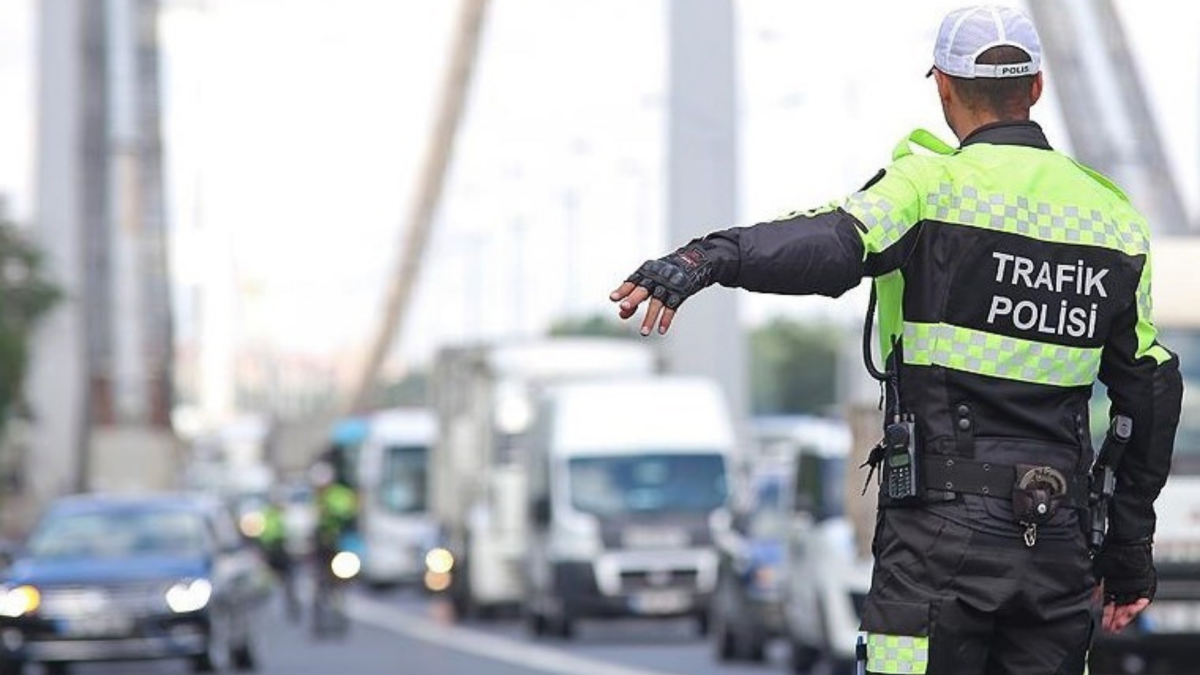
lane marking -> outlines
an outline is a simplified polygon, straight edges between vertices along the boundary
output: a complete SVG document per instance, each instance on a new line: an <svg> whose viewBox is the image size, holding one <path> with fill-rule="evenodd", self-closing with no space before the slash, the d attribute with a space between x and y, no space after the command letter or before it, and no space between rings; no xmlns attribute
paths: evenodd
<svg viewBox="0 0 1200 675"><path fill-rule="evenodd" d="M590 675L677 675L669 672L622 665L567 653L560 650L525 642L520 642L479 631L420 618L373 600L357 596L349 596L346 611L354 619L384 630L437 645L441 647L519 666L559 675L577 675L584 672Z"/></svg>

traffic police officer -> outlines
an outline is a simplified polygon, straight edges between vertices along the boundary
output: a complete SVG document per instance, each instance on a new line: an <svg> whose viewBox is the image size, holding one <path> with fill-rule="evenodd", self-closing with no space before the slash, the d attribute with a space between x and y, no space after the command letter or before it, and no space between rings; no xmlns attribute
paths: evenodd
<svg viewBox="0 0 1200 675"><path fill-rule="evenodd" d="M1103 583L1103 628L1117 632L1151 601L1156 585L1151 546L1155 524L1153 503L1168 475L1182 393L1177 358L1158 342L1151 314L1148 226L1120 189L1100 175L1053 150L1028 111L1042 93L1041 46L1032 22L1021 10L1005 7L971 7L950 13L939 28L932 70L947 123L961 142L956 149L919 130L900 143L889 167L844 201L757 225L714 232L640 268L610 296L626 320L647 300L641 333L667 332L680 302L713 283L767 293L840 295L870 275L879 300L881 345L889 380L885 439L872 455L884 475L874 544L875 570L861 625L868 673L1077 675L1083 671L1092 633L1091 601L1097 582ZM1128 437L1109 509L1107 540L1092 556L1085 533L1092 451L1088 422L1090 392L1097 378L1108 387L1112 414Z"/></svg>

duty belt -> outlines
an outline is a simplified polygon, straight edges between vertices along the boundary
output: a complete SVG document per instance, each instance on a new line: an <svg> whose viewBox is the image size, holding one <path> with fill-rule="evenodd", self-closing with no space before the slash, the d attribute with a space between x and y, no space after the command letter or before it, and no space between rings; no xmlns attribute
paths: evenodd
<svg viewBox="0 0 1200 675"><path fill-rule="evenodd" d="M923 465L926 490L974 494L1005 499L1010 499L1018 480L1017 470L1015 466L948 456L925 454ZM1088 506L1089 481L1087 476L1072 474L1063 474L1066 481L1065 501L1072 507L1081 508Z"/></svg>

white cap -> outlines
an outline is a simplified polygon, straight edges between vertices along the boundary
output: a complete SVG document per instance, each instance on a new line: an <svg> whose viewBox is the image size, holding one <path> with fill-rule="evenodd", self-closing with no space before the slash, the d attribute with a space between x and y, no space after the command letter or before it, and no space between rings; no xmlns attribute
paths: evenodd
<svg viewBox="0 0 1200 675"><path fill-rule="evenodd" d="M965 79L1019 77L1038 73L1041 66L1041 46L1039 37L1031 19L1025 12L1017 8L1004 6L976 6L955 10L947 15L940 26L934 50L934 68L948 75ZM1005 45L1017 48L1030 55L1030 62L1005 65L976 64L977 57L986 50Z"/></svg>

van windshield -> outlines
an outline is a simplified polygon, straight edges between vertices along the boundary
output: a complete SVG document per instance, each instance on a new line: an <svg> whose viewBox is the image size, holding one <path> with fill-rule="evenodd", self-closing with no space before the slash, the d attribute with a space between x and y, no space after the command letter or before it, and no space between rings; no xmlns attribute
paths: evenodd
<svg viewBox="0 0 1200 675"><path fill-rule="evenodd" d="M745 532L751 539L764 540L781 539L786 535L787 525L791 522L784 498L786 482L782 475L758 476L755 482L753 502L746 513Z"/></svg>
<svg viewBox="0 0 1200 675"><path fill-rule="evenodd" d="M1184 388L1181 416L1175 439L1172 475L1200 475L1200 330L1176 328L1159 330L1159 342L1178 356ZM1093 391L1091 416L1093 443L1097 450L1103 442L1107 426L1109 403L1104 387L1098 382Z"/></svg>
<svg viewBox="0 0 1200 675"><path fill-rule="evenodd" d="M1200 331L1182 330L1161 330L1159 341L1178 356L1184 383L1184 392L1180 423L1176 434L1175 453L1177 457L1183 456L1193 460L1200 460Z"/></svg>
<svg viewBox="0 0 1200 675"><path fill-rule="evenodd" d="M384 460L378 490L378 497L380 504L385 510L398 514L420 513L426 509L427 495L427 461L428 449L424 446L389 446L384 453Z"/></svg>
<svg viewBox="0 0 1200 675"><path fill-rule="evenodd" d="M569 483L572 506L579 511L601 516L610 516L636 513L709 512L725 504L727 489L724 458L718 453L697 453L693 454L651 454L579 457L569 460Z"/></svg>

